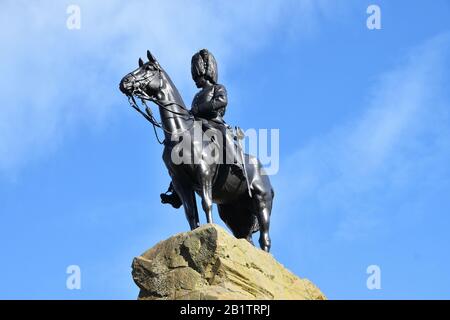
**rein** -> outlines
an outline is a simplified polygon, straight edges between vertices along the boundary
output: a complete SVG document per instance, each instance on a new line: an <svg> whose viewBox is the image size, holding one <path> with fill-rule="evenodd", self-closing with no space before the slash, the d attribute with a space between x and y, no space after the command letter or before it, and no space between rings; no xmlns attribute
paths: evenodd
<svg viewBox="0 0 450 320"><path fill-rule="evenodd" d="M144 98L141 98L141 101L144 107L145 105L146 114L139 108L133 95L128 96L128 101L131 107L141 114L144 118L152 124L154 130L155 136L159 144L164 144L165 140L161 141L158 135L156 128L157 127L161 129L165 132L171 135L175 134L178 135L191 130L194 124L188 128L182 131L178 132L172 132L164 128L162 122L158 122L154 116L152 110L148 106ZM178 106L184 110L184 106L172 101L167 102L169 103L164 104L157 100L150 97L148 99L156 104L160 107L169 112L176 115L183 116L185 120L194 119L194 118L187 110L187 114L174 111L168 108L169 106L174 105Z"/></svg>

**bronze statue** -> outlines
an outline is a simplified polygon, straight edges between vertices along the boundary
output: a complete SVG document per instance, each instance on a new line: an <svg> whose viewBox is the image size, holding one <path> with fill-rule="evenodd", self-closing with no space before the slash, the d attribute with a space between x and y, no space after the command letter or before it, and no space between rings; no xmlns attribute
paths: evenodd
<svg viewBox="0 0 450 320"><path fill-rule="evenodd" d="M187 110L179 93L170 78L151 53L147 51L148 62L139 61L139 68L126 75L120 83L120 89L128 98L132 107L142 115L156 127L160 127L164 133L164 143L163 160L172 179L168 192L173 194L161 194L161 200L171 204L175 207L184 206L185 214L191 229L199 227L199 220L195 198L195 192L201 197L203 210L205 211L208 223L212 223L212 204L217 203L219 215L237 238L243 238L252 243L252 233L260 231L259 243L263 250L269 251L271 244L269 233L270 218L274 193L268 177L264 172L259 160L250 155L244 154L238 140L243 138L242 130L238 129L235 136L223 119L227 103L227 93L225 87L218 83L218 72L216 60L211 53L204 49L196 53L192 58L191 69L193 79L200 90L194 98L191 110ZM188 143L188 148L182 148L183 158L190 160L177 164L172 157L181 142ZM208 151L218 147L223 150L227 161L216 161ZM153 101L159 108L161 123L157 122L150 108L146 106L146 101ZM199 140L194 138L197 122L207 138ZM136 103L135 97L139 98L146 107L144 113ZM238 160L233 162L228 161L230 159Z"/></svg>

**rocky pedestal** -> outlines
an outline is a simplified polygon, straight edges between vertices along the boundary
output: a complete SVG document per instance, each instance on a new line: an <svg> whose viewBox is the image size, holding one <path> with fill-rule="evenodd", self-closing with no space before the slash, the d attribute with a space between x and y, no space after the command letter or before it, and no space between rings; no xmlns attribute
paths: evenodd
<svg viewBox="0 0 450 320"><path fill-rule="evenodd" d="M275 260L272 255L254 247L245 240L235 238L217 225L209 224L192 231L179 234L161 242L133 260L132 267L133 279L140 289L139 299L290 299L326 299L323 293L312 283L308 280L299 278Z"/></svg>

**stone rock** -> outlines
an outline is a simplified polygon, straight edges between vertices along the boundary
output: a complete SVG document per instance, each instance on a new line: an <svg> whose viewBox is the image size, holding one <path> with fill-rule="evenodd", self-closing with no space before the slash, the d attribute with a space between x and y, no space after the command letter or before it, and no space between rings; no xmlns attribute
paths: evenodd
<svg viewBox="0 0 450 320"><path fill-rule="evenodd" d="M275 260L273 256L253 246L245 240L236 238L229 234L222 228L216 225L208 224L189 232L181 233L157 244L139 257L134 258L132 265L132 278L140 289L139 299L193 299L197 300L212 299L241 299L245 300L256 299L326 299L323 293L310 281L296 276Z"/></svg>

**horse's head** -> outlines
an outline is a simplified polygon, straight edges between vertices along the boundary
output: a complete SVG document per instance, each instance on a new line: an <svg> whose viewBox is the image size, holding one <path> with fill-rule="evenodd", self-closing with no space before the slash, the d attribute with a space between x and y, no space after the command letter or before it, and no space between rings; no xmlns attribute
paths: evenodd
<svg viewBox="0 0 450 320"><path fill-rule="evenodd" d="M151 53L147 50L147 56L149 61L144 63L140 57L139 60L139 67L122 78L119 87L122 92L129 97L134 95L139 98L149 100L155 99L162 88L163 80L162 70L159 64Z"/></svg>

